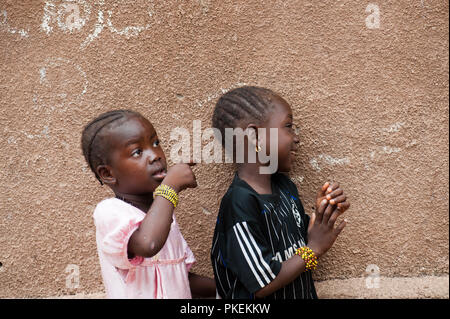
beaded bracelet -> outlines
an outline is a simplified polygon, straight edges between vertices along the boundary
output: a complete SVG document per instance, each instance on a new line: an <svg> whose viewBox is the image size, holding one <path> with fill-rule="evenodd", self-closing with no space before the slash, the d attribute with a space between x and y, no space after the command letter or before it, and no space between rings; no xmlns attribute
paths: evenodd
<svg viewBox="0 0 450 319"><path fill-rule="evenodd" d="M297 249L295 253L297 255L298 255L305 261L306 265L306 271L311 270L315 270L318 264L317 256L314 253L309 247L305 246L302 247Z"/></svg>
<svg viewBox="0 0 450 319"><path fill-rule="evenodd" d="M175 191L175 190L168 186L164 184L160 184L155 190L153 194L153 198L157 197L155 196L160 196L166 199L172 203L175 209L178 203L178 195Z"/></svg>

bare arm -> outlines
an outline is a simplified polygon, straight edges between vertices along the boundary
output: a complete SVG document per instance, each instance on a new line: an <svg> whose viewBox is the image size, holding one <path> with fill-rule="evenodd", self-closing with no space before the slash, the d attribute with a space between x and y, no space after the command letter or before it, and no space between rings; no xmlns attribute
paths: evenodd
<svg viewBox="0 0 450 319"><path fill-rule="evenodd" d="M128 254L132 256L140 256L148 258L157 254L163 247L167 239L173 219L172 217L174 208L173 204L168 200L160 196L156 196L148 212L137 230L131 235L128 245ZM189 187L193 188L197 186L195 176L190 167L194 165L192 162L191 164L177 164L170 168L162 183L171 187L178 193L183 190Z"/></svg>
<svg viewBox="0 0 450 319"><path fill-rule="evenodd" d="M338 199L334 198L343 192L338 192L326 198L326 193L329 183L326 183L319 192L317 196L318 207L310 220L308 228L308 245L313 251L318 259L327 252L332 246L340 233L346 225L346 221L341 222L335 229L334 226L337 218L350 206L345 197ZM259 298L264 297L273 293L277 290L285 286L297 278L306 269L306 265L303 259L299 255L295 255L283 262L280 272L272 282L255 293L255 297ZM339 200L340 203L345 201L342 206L336 205ZM330 204L328 198L335 200L331 203L335 205ZM335 183L333 187L337 189L339 185ZM327 193L332 193L332 190Z"/></svg>
<svg viewBox="0 0 450 319"><path fill-rule="evenodd" d="M157 254L163 247L167 239L170 229L171 224L173 220L172 216L174 208L173 204L163 197L156 196L146 216L143 220L139 228L134 232L129 241L128 246L128 254L134 256L151 257Z"/></svg>
<svg viewBox="0 0 450 319"><path fill-rule="evenodd" d="M255 295L256 298L262 298L271 294L285 286L291 282L296 278L303 272L305 271L305 263L301 257L296 254L289 259L283 262L281 269L279 273L274 280L264 287L256 292Z"/></svg>

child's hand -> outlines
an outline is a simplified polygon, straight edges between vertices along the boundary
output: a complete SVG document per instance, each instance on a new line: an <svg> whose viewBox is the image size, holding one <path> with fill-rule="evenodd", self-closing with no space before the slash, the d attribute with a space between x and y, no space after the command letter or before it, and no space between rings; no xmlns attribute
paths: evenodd
<svg viewBox="0 0 450 319"><path fill-rule="evenodd" d="M190 162L192 163L182 163L176 164L168 169L167 176L163 179L162 183L171 187L178 193L183 190L187 188L193 188L197 187L196 178L190 166L194 166L196 163Z"/></svg>
<svg viewBox="0 0 450 319"><path fill-rule="evenodd" d="M308 228L308 247L313 250L317 257L321 256L329 250L337 238L337 237L347 224L346 220L342 221L335 229L334 226L337 218L343 213L342 209L334 208L336 206L328 204L328 199L324 198L310 220Z"/></svg>
<svg viewBox="0 0 450 319"><path fill-rule="evenodd" d="M327 181L318 192L316 200L316 212L321 203L323 199L327 199L331 205L337 205L337 209L339 209L342 213L346 211L350 206L350 204L347 200L347 198L342 189L340 188L339 183L335 182L331 184Z"/></svg>

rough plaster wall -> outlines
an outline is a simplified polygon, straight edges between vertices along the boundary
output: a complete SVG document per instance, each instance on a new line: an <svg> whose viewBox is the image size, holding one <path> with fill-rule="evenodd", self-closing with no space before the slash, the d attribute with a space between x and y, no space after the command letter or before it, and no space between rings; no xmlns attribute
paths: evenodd
<svg viewBox="0 0 450 319"><path fill-rule="evenodd" d="M103 290L97 257L92 212L96 203L112 194L108 189L99 185L85 163L79 145L82 125L100 113L115 108L132 108L144 114L152 121L160 136L167 156L170 152L170 131L178 126L192 130L192 120L201 120L203 128L209 127L213 105L221 92L244 83L265 86L279 92L292 105L296 121L300 128L300 152L291 176L296 183L307 213L311 213L316 190L327 180L340 181L352 205L347 215L349 223L335 245L323 259L315 277L319 280L366 276L366 266L376 264L383 276L416 276L448 274L448 1L376 1L380 11L380 28L370 29L366 23L368 1L187 1L26 1L0 0L0 121L1 125L0 184L0 297L32 297L95 292ZM183 192L176 213L181 229L198 260L194 272L212 276L209 258L211 239L220 199L230 182L233 168L227 164L202 164L195 167L199 188ZM70 264L79 266L79 288L70 288L71 276Z"/></svg>

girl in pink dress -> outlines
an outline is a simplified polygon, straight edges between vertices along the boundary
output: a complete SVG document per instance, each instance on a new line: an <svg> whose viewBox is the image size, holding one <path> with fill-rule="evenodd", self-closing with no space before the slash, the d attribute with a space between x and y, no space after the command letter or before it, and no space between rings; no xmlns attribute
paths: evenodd
<svg viewBox="0 0 450 319"><path fill-rule="evenodd" d="M178 202L178 193L187 188L196 188L197 182L189 164L177 164L168 169L164 153L159 143L157 134L152 124L139 113L128 110L116 110L102 114L85 126L82 136L82 147L84 156L91 169L100 183L108 185L116 196L106 199L98 204L93 215L96 228L96 241L103 280L108 298L172 298L215 297L215 280L188 272L196 260L180 231L173 212Z"/></svg>

